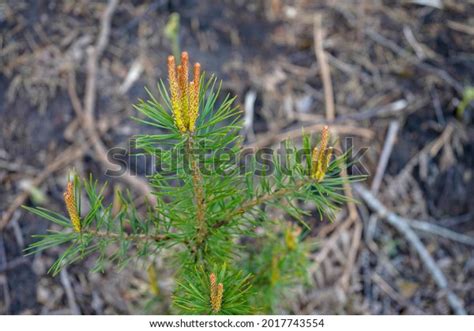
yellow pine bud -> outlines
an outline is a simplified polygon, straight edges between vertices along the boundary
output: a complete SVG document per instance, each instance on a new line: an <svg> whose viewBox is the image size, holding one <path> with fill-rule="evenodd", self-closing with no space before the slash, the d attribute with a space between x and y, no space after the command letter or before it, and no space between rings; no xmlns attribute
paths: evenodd
<svg viewBox="0 0 474 331"><path fill-rule="evenodd" d="M224 288L222 283L219 283L217 287L217 290L214 307L214 312L216 313L220 311L221 309L223 297L223 294Z"/></svg>
<svg viewBox="0 0 474 331"><path fill-rule="evenodd" d="M182 64L177 67L178 76L179 94L179 103L182 116L184 125L187 131L189 124L189 101L187 77L185 77L185 72L187 69Z"/></svg>
<svg viewBox="0 0 474 331"><path fill-rule="evenodd" d="M178 88L179 92L178 101L180 111L182 118L184 129L185 127L184 131L187 131L188 127L188 100L187 89L184 89L182 85L185 83L184 74L184 68L182 65L178 65L177 70Z"/></svg>
<svg viewBox="0 0 474 331"><path fill-rule="evenodd" d="M311 164L311 177L319 182L323 180L326 174L327 168L328 168L333 151L333 147L327 147L329 140L329 130L327 125L322 130L321 135L321 139L318 146L316 146L313 150Z"/></svg>
<svg viewBox="0 0 474 331"><path fill-rule="evenodd" d="M73 228L75 232L80 232L81 230L81 226L80 217L78 213L76 204L75 199L74 189L74 185L72 181L67 182L67 186L66 190L63 195L66 206Z"/></svg>
<svg viewBox="0 0 474 331"><path fill-rule="evenodd" d="M158 284L156 271L155 267L152 262L147 269L147 273L151 291L155 296L158 296L159 294L159 289Z"/></svg>
<svg viewBox="0 0 474 331"><path fill-rule="evenodd" d="M189 130L193 133L195 129L195 125L198 115L199 102L198 97L195 90L195 83L193 80L189 85L190 97L189 118Z"/></svg>
<svg viewBox="0 0 474 331"><path fill-rule="evenodd" d="M323 180L326 174L330 161L331 157L332 157L333 149L334 148L330 147L325 150L325 151L320 157L318 160L317 169L315 174L314 177L318 182Z"/></svg>
<svg viewBox="0 0 474 331"><path fill-rule="evenodd" d="M168 56L168 72L170 89L172 109L173 114L177 128L182 132L186 132L186 127L184 122L181 108L180 91L178 82L177 78L175 60L174 56Z"/></svg>
<svg viewBox="0 0 474 331"><path fill-rule="evenodd" d="M301 233L301 228L294 224L288 223L287 227L285 229L284 235L286 247L289 249L287 250L293 251L296 249L298 242L298 237Z"/></svg>
<svg viewBox="0 0 474 331"><path fill-rule="evenodd" d="M181 57L181 75L179 78L179 83L181 95L181 108L183 116L184 123L187 129L189 126L189 90L188 86L189 66L189 57L187 52L182 52Z"/></svg>
<svg viewBox="0 0 474 331"><path fill-rule="evenodd" d="M199 114L199 101L200 79L200 64L195 62L194 67L194 80L190 83L189 88L189 130L194 133L195 128L195 124Z"/></svg>
<svg viewBox="0 0 474 331"><path fill-rule="evenodd" d="M316 145L313 150L312 152L311 165L311 176L314 180L316 178L316 174L318 167L319 154L319 149Z"/></svg>
<svg viewBox="0 0 474 331"><path fill-rule="evenodd" d="M288 249L288 250L293 251L296 249L297 241L296 237L291 229L292 228L288 228L286 229L285 230L285 243Z"/></svg>
<svg viewBox="0 0 474 331"><path fill-rule="evenodd" d="M333 147L328 147L330 148L327 148L325 156L323 162L322 166L324 174L326 174L328 168L333 154Z"/></svg>

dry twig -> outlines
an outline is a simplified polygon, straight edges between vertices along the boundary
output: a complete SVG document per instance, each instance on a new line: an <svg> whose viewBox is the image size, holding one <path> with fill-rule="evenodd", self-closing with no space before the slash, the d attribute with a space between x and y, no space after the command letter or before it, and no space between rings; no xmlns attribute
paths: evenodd
<svg viewBox="0 0 474 331"><path fill-rule="evenodd" d="M394 120L390 122L390 124L387 133L384 146L381 154L374 179L371 186L371 192L375 195L377 195L388 163L395 141L399 127L398 121Z"/></svg>
<svg viewBox="0 0 474 331"><path fill-rule="evenodd" d="M355 184L353 187L370 208L401 233L414 248L417 252L421 259L421 260L428 270L439 288L446 293L448 302L454 312L459 315L463 315L467 314L462 302L460 298L449 288L447 279L420 239L412 229L407 221L396 214L390 211L368 190L359 184Z"/></svg>
<svg viewBox="0 0 474 331"><path fill-rule="evenodd" d="M454 132L454 125L450 121L440 136L425 146L414 156L410 159L404 167L394 179L390 185L390 187L397 185L399 185L401 180L402 182L409 175L416 166L421 158L423 156L429 153L433 158L449 140Z"/></svg>
<svg viewBox="0 0 474 331"><path fill-rule="evenodd" d="M66 268L63 268L60 273L60 279L65 291L68 303L70 308L71 314L78 315L82 314L81 313L80 309L76 301L74 291L71 284L69 277L69 275Z"/></svg>
<svg viewBox="0 0 474 331"><path fill-rule="evenodd" d="M100 32L95 47L88 48L87 75L86 84L85 88L84 105L82 113L83 115L83 127L92 141L93 148L99 160L106 169L110 169L115 166L107 157L107 150L97 131L94 114L96 99L96 86L98 62L107 45L109 37L112 16L118 4L118 0L110 0L106 9L103 14ZM127 172L122 175L121 179L136 188L143 196L148 197L150 202L153 203L151 189L146 181ZM74 98L72 98L74 104L78 105L73 99L78 99L76 90L70 90L73 94Z"/></svg>
<svg viewBox="0 0 474 331"><path fill-rule="evenodd" d="M333 121L335 118L335 107L334 100L333 87L330 72L330 70L325 52L324 53L323 42L322 14L317 14L314 18L314 34L315 54L320 68L323 84L325 104L326 106L326 119L329 121Z"/></svg>
<svg viewBox="0 0 474 331"><path fill-rule="evenodd" d="M405 219L406 222L413 228L417 230L437 235L456 242L470 246L474 246L474 238L470 236L455 232L440 226L419 220Z"/></svg>

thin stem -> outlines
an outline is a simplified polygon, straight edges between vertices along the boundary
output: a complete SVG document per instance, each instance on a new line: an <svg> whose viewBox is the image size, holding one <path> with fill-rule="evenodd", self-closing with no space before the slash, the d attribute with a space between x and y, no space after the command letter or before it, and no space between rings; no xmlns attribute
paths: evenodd
<svg viewBox="0 0 474 331"><path fill-rule="evenodd" d="M270 193L267 193L245 202L238 208L224 217L224 219L214 224L213 228L217 229L231 222L234 217L243 214L248 211L257 206L262 204L282 197L290 193L294 192L298 190L309 183L311 181L299 180L290 188L282 188Z"/></svg>
<svg viewBox="0 0 474 331"><path fill-rule="evenodd" d="M207 225L205 218L206 204L204 195L202 174L199 168L199 162L194 154L193 149L194 145L194 141L191 135L188 140L187 151L190 162L191 169L192 175L192 182L196 207L196 215L197 237L196 243L198 247L202 244L206 237L208 232Z"/></svg>
<svg viewBox="0 0 474 331"><path fill-rule="evenodd" d="M119 239L124 239L130 241L143 241L150 240L158 242L163 241L170 239L168 235L164 234L153 235L141 234L120 234L107 232L95 230L88 229L81 232L84 234L89 234L94 236L98 238Z"/></svg>

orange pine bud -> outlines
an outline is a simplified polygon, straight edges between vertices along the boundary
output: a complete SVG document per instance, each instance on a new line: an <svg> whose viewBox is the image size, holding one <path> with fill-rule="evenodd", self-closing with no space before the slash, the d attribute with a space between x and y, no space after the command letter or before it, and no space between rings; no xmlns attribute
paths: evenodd
<svg viewBox="0 0 474 331"><path fill-rule="evenodd" d="M324 126L321 132L320 150L321 155L323 154L326 149L328 143L329 137L329 131L328 126Z"/></svg>
<svg viewBox="0 0 474 331"><path fill-rule="evenodd" d="M216 277L214 273L211 273L210 276L210 285L211 301L214 296L215 296L216 292Z"/></svg>
<svg viewBox="0 0 474 331"><path fill-rule="evenodd" d="M200 63L195 63L194 66L194 77L193 81L195 82L194 85L195 90L197 95L199 95L200 85L200 70L201 68Z"/></svg>
<svg viewBox="0 0 474 331"><path fill-rule="evenodd" d="M181 57L181 64L180 64L182 68L182 75L179 82L181 91L184 93L182 94L187 94L186 91L187 91L187 87L189 72L189 60L188 53L186 52L182 52Z"/></svg>
<svg viewBox="0 0 474 331"><path fill-rule="evenodd" d="M75 232L80 232L81 230L81 226L80 217L78 213L76 204L75 199L74 190L74 186L73 182L69 181L67 184L66 190L63 195L66 206L69 216Z"/></svg>
<svg viewBox="0 0 474 331"><path fill-rule="evenodd" d="M178 89L176 73L176 69L175 60L174 56L169 56L168 59L168 77L170 86L170 90L172 99L173 100L177 99L178 93Z"/></svg>
<svg viewBox="0 0 474 331"><path fill-rule="evenodd" d="M216 304L218 291L216 279L216 277L214 273L211 273L209 279L210 277L210 301L213 311L215 311Z"/></svg>

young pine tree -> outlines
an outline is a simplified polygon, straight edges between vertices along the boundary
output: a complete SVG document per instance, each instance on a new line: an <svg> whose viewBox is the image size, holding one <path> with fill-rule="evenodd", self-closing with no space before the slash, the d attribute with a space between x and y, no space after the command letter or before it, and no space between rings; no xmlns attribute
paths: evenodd
<svg viewBox="0 0 474 331"><path fill-rule="evenodd" d="M29 211L56 224L55 230L36 236L39 240L27 248L30 254L61 245L68 246L49 270L55 275L64 267L90 255L96 256L94 271L102 271L112 262L122 267L136 259L148 263L159 255L166 258L167 264L176 274L172 312L187 314L246 314L275 312L289 288L305 282L309 254L315 245L309 234L311 212L301 208L302 202L311 202L321 218L332 218L339 205L347 200L341 192L344 181L339 172L345 165L345 155L334 156L327 126L322 130L319 140L314 145L309 135L304 136L302 146L298 149L288 140L284 144L285 153L244 154L240 135L241 115L232 97L219 97L220 86L214 77L207 79L201 73L200 65L196 62L190 74L188 54L183 51L178 67L173 56L168 57L168 87L161 81L158 86L160 98L155 98L148 90L149 100L140 100L135 107L141 115L134 119L156 129L156 134L135 136L136 147L153 157L160 167L148 178L153 191L153 201L147 201L145 210L137 210L130 195L116 191L113 203L104 203L104 188L91 178L84 181L75 176L68 182L64 195L67 215L41 208L24 207ZM148 269L152 295L160 296L156 272L152 264ZM81 201L81 196L85 196L88 202Z"/></svg>

